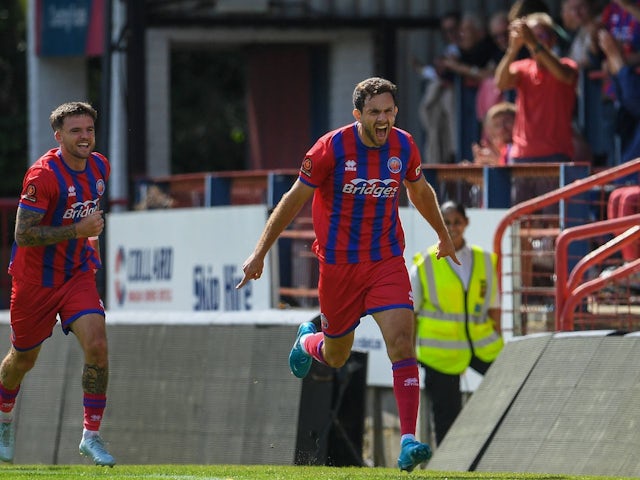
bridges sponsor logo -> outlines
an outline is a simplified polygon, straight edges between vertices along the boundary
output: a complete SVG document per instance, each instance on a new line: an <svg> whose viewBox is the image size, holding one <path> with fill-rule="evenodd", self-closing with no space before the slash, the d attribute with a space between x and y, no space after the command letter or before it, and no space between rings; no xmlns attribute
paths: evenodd
<svg viewBox="0 0 640 480"><path fill-rule="evenodd" d="M84 202L75 202L64 212L63 219L76 219L83 218L93 213L99 209L99 199L94 200L88 200Z"/></svg>
<svg viewBox="0 0 640 480"><path fill-rule="evenodd" d="M356 195L369 195L376 198L390 198L395 197L399 189L399 182L394 179L387 179L383 180L379 179L366 179L356 178L343 185L342 193Z"/></svg>

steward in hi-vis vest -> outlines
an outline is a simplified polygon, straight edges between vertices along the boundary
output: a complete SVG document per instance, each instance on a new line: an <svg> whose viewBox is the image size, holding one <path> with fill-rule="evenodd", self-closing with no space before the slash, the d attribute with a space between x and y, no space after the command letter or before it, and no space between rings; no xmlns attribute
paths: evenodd
<svg viewBox="0 0 640 480"><path fill-rule="evenodd" d="M414 260L422 287L422 303L417 313L417 358L419 362L445 374L458 375L465 371L474 356L483 361L489 363L495 360L504 345L493 319L488 316L488 311L492 306L498 293L496 273L496 254L483 251L480 247L471 246L472 262L469 284L466 290L462 281L446 259L436 260L436 246L427 249L426 255L419 253L415 255Z"/></svg>

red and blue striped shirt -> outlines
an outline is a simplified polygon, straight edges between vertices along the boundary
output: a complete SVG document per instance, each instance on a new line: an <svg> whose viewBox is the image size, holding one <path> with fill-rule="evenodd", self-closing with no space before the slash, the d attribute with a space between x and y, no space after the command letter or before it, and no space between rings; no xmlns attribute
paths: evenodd
<svg viewBox="0 0 640 480"><path fill-rule="evenodd" d="M96 152L91 154L83 171L74 171L64 163L60 149L56 148L49 151L37 160L27 171L24 177L21 196L18 207L30 210L44 215L41 225L62 226L78 222L82 218L95 211L100 209L100 202L106 191L106 185L110 172L110 166L107 158ZM87 238L78 238L44 246L29 246L19 247L14 241L8 272L14 277L46 287L60 286L79 271L87 271L101 267L99 255L90 245Z"/></svg>
<svg viewBox="0 0 640 480"><path fill-rule="evenodd" d="M411 135L403 130L393 127L386 144L378 148L365 146L357 134L357 122L328 133L321 137L306 154L299 173L299 180L315 189L312 207L313 224L316 236L313 249L319 260L329 264L357 263L380 260L403 254L405 243L398 208L402 180L416 181L422 178L420 154Z"/></svg>

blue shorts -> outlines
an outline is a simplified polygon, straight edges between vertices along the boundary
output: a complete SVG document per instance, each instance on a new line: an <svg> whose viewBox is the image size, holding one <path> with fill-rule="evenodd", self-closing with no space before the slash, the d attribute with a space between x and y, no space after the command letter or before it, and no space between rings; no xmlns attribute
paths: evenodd
<svg viewBox="0 0 640 480"><path fill-rule="evenodd" d="M348 334L358 326L362 316L390 309L403 308L413 310L413 302L411 286L404 258L400 256L396 256L376 262L366 262L355 264L327 264L320 261L320 272L318 288L320 305L322 316L322 330L327 337L337 338Z"/></svg>

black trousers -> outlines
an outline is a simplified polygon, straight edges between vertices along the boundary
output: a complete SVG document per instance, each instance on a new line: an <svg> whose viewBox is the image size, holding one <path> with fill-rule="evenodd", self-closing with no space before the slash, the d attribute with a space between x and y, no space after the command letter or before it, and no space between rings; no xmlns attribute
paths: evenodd
<svg viewBox="0 0 640 480"><path fill-rule="evenodd" d="M460 375L452 375L443 373L433 369L424 364L421 364L425 373L425 392L430 400L434 422L436 440L436 444L440 444L462 408L462 393L460 389ZM474 356L470 363L470 367L482 375L486 373L491 364L483 361Z"/></svg>

